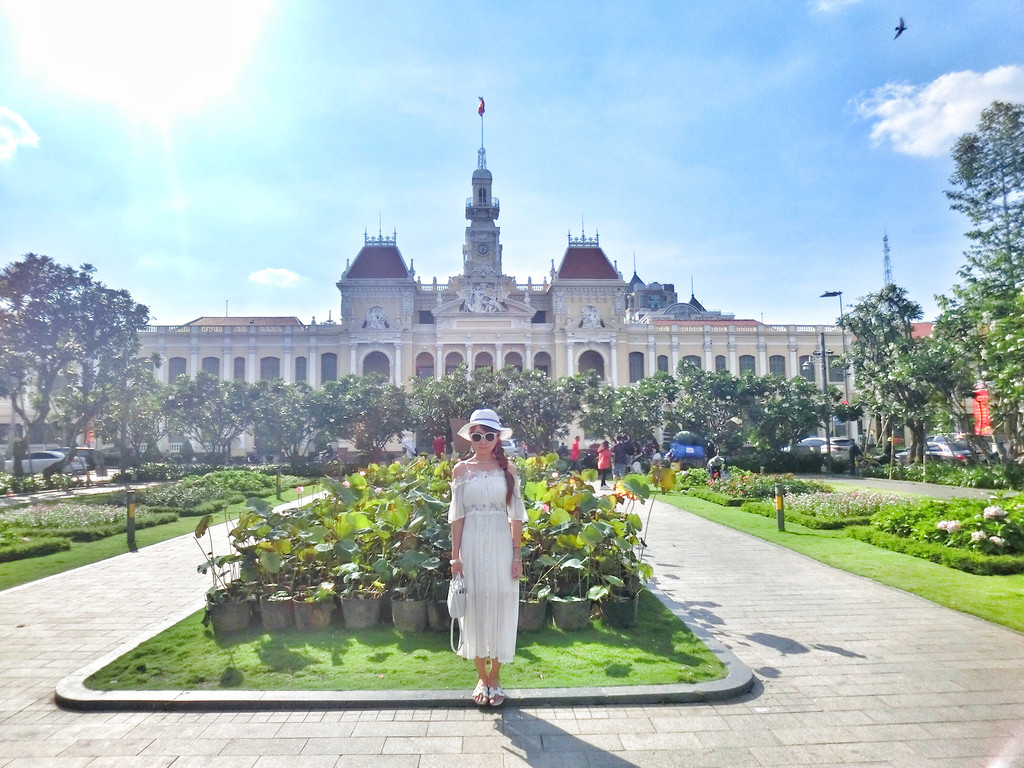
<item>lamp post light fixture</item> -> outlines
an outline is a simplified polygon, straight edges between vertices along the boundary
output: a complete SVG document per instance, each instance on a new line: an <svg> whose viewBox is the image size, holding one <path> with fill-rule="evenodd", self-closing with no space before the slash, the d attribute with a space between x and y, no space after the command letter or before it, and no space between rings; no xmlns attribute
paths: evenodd
<svg viewBox="0 0 1024 768"><path fill-rule="evenodd" d="M833 473L833 461L831 451L831 428L832 414L829 406L828 387L828 374L829 360L833 354L831 350L827 350L825 346L825 334L821 331L820 338L820 347L813 352L813 356L820 360L821 382L824 410L824 421L826 445L826 466L829 474ZM805 370L813 370L813 364L808 360L805 364Z"/></svg>

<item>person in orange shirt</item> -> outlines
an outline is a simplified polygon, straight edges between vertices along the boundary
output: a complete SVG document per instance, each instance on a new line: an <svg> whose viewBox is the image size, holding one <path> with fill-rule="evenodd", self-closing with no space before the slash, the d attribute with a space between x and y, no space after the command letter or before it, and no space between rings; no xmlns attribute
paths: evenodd
<svg viewBox="0 0 1024 768"><path fill-rule="evenodd" d="M608 441L603 441L597 455L597 466L600 476L601 484L600 488L604 489L608 487L606 482L609 474L612 468L612 456L609 443Z"/></svg>

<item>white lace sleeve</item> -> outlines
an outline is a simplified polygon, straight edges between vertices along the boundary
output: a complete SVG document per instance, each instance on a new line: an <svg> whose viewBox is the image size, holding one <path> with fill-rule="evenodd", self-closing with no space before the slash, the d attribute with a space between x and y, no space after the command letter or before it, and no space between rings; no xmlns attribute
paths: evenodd
<svg viewBox="0 0 1024 768"><path fill-rule="evenodd" d="M522 495L520 479L517 473L515 480L513 492L511 500L508 506L509 521L518 520L524 522L528 519Z"/></svg>
<svg viewBox="0 0 1024 768"><path fill-rule="evenodd" d="M468 478L468 475L464 474L453 478L451 485L452 494L451 501L448 512L448 522L452 523L465 516L465 510L463 500L463 489Z"/></svg>

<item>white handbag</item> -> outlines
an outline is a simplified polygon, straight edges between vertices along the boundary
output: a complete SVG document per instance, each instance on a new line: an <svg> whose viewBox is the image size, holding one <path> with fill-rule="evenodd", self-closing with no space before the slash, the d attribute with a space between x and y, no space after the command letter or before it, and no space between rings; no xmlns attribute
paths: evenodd
<svg viewBox="0 0 1024 768"><path fill-rule="evenodd" d="M461 645L461 636L459 647L455 643L455 627L459 619L463 617L466 605L466 591L464 578L461 573L453 577L450 584L447 600L447 605L449 613L451 617L450 632L450 646L453 652L458 653L458 649Z"/></svg>

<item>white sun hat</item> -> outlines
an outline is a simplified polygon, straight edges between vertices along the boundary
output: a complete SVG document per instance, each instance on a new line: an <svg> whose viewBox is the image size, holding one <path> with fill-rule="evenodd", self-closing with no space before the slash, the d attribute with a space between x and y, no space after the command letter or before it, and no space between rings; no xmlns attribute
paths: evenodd
<svg viewBox="0 0 1024 768"><path fill-rule="evenodd" d="M500 439L505 440L512 436L512 429L501 426L499 417L493 409L478 409L473 412L468 423L462 426L456 434L466 440L471 440L470 433L471 426L482 426L499 433Z"/></svg>

